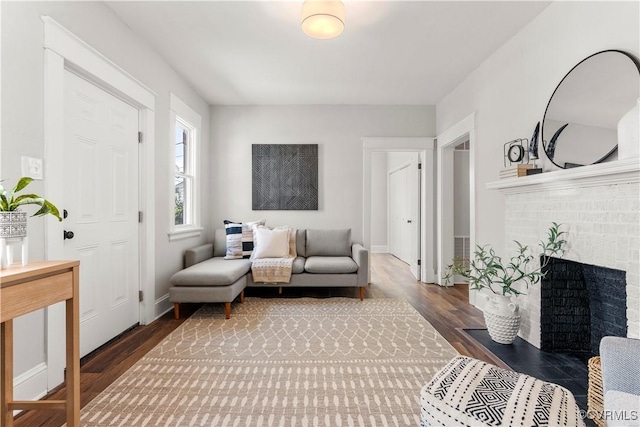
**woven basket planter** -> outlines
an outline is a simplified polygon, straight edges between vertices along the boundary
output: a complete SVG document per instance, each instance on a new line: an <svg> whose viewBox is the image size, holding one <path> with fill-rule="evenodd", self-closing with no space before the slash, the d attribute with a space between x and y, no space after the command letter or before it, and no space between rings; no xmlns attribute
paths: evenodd
<svg viewBox="0 0 640 427"><path fill-rule="evenodd" d="M0 238L19 238L27 236L27 213L20 211L10 211L4 212L0 212Z"/></svg>
<svg viewBox="0 0 640 427"><path fill-rule="evenodd" d="M588 414L597 426L602 427L606 426L603 417L604 411L602 378L601 359L598 355L589 359L588 364L588 389L587 400Z"/></svg>

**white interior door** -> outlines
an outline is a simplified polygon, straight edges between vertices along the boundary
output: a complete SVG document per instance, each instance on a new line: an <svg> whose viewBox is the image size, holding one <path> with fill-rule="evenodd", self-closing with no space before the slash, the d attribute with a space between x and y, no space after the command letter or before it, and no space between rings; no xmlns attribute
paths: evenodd
<svg viewBox="0 0 640 427"><path fill-rule="evenodd" d="M139 322L138 219L138 110L119 99L69 71L65 71L65 101L64 192L63 207L68 213L63 223L65 231L74 234L65 233L64 248L65 259L80 259L80 348L82 357Z"/></svg>
<svg viewBox="0 0 640 427"><path fill-rule="evenodd" d="M389 173L389 191L388 196L389 210L389 252L409 265L411 272L417 280L420 280L420 266L418 262L420 255L420 186L419 153L410 153L411 161Z"/></svg>
<svg viewBox="0 0 640 427"><path fill-rule="evenodd" d="M407 166L393 171L389 174L389 194L388 198L389 202L389 252L404 262L409 263L406 243L408 235L406 220L407 208Z"/></svg>

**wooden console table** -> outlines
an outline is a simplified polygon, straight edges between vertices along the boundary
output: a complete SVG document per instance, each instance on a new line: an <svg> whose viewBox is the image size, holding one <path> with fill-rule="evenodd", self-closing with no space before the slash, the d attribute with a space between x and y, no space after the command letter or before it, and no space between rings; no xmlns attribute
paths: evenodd
<svg viewBox="0 0 640 427"><path fill-rule="evenodd" d="M53 409L66 410L67 426L72 427L79 426L80 394L79 322L79 261L52 261L50 262L33 262L24 267L16 266L0 271L0 349L2 360L0 367L0 391L1 395L0 426L5 427L13 426L13 410ZM62 301L66 301L66 400L20 401L13 401L13 318L20 316Z"/></svg>

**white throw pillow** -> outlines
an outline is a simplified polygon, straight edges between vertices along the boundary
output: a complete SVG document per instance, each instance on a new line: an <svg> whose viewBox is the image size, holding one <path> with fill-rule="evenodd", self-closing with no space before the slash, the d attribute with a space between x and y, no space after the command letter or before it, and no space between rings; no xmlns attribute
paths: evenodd
<svg viewBox="0 0 640 427"><path fill-rule="evenodd" d="M255 245L251 259L272 258L284 258L289 256L289 229L276 229L272 230L263 226L254 227L254 241Z"/></svg>

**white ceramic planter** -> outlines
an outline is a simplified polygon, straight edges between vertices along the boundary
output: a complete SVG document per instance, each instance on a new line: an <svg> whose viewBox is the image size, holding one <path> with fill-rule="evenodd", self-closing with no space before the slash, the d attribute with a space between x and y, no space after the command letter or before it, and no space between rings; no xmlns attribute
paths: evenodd
<svg viewBox="0 0 640 427"><path fill-rule="evenodd" d="M511 344L517 336L520 326L520 314L519 307L516 303L512 302L510 296L494 295L485 295L486 300L483 312L485 321L490 337L495 341L502 344Z"/></svg>

